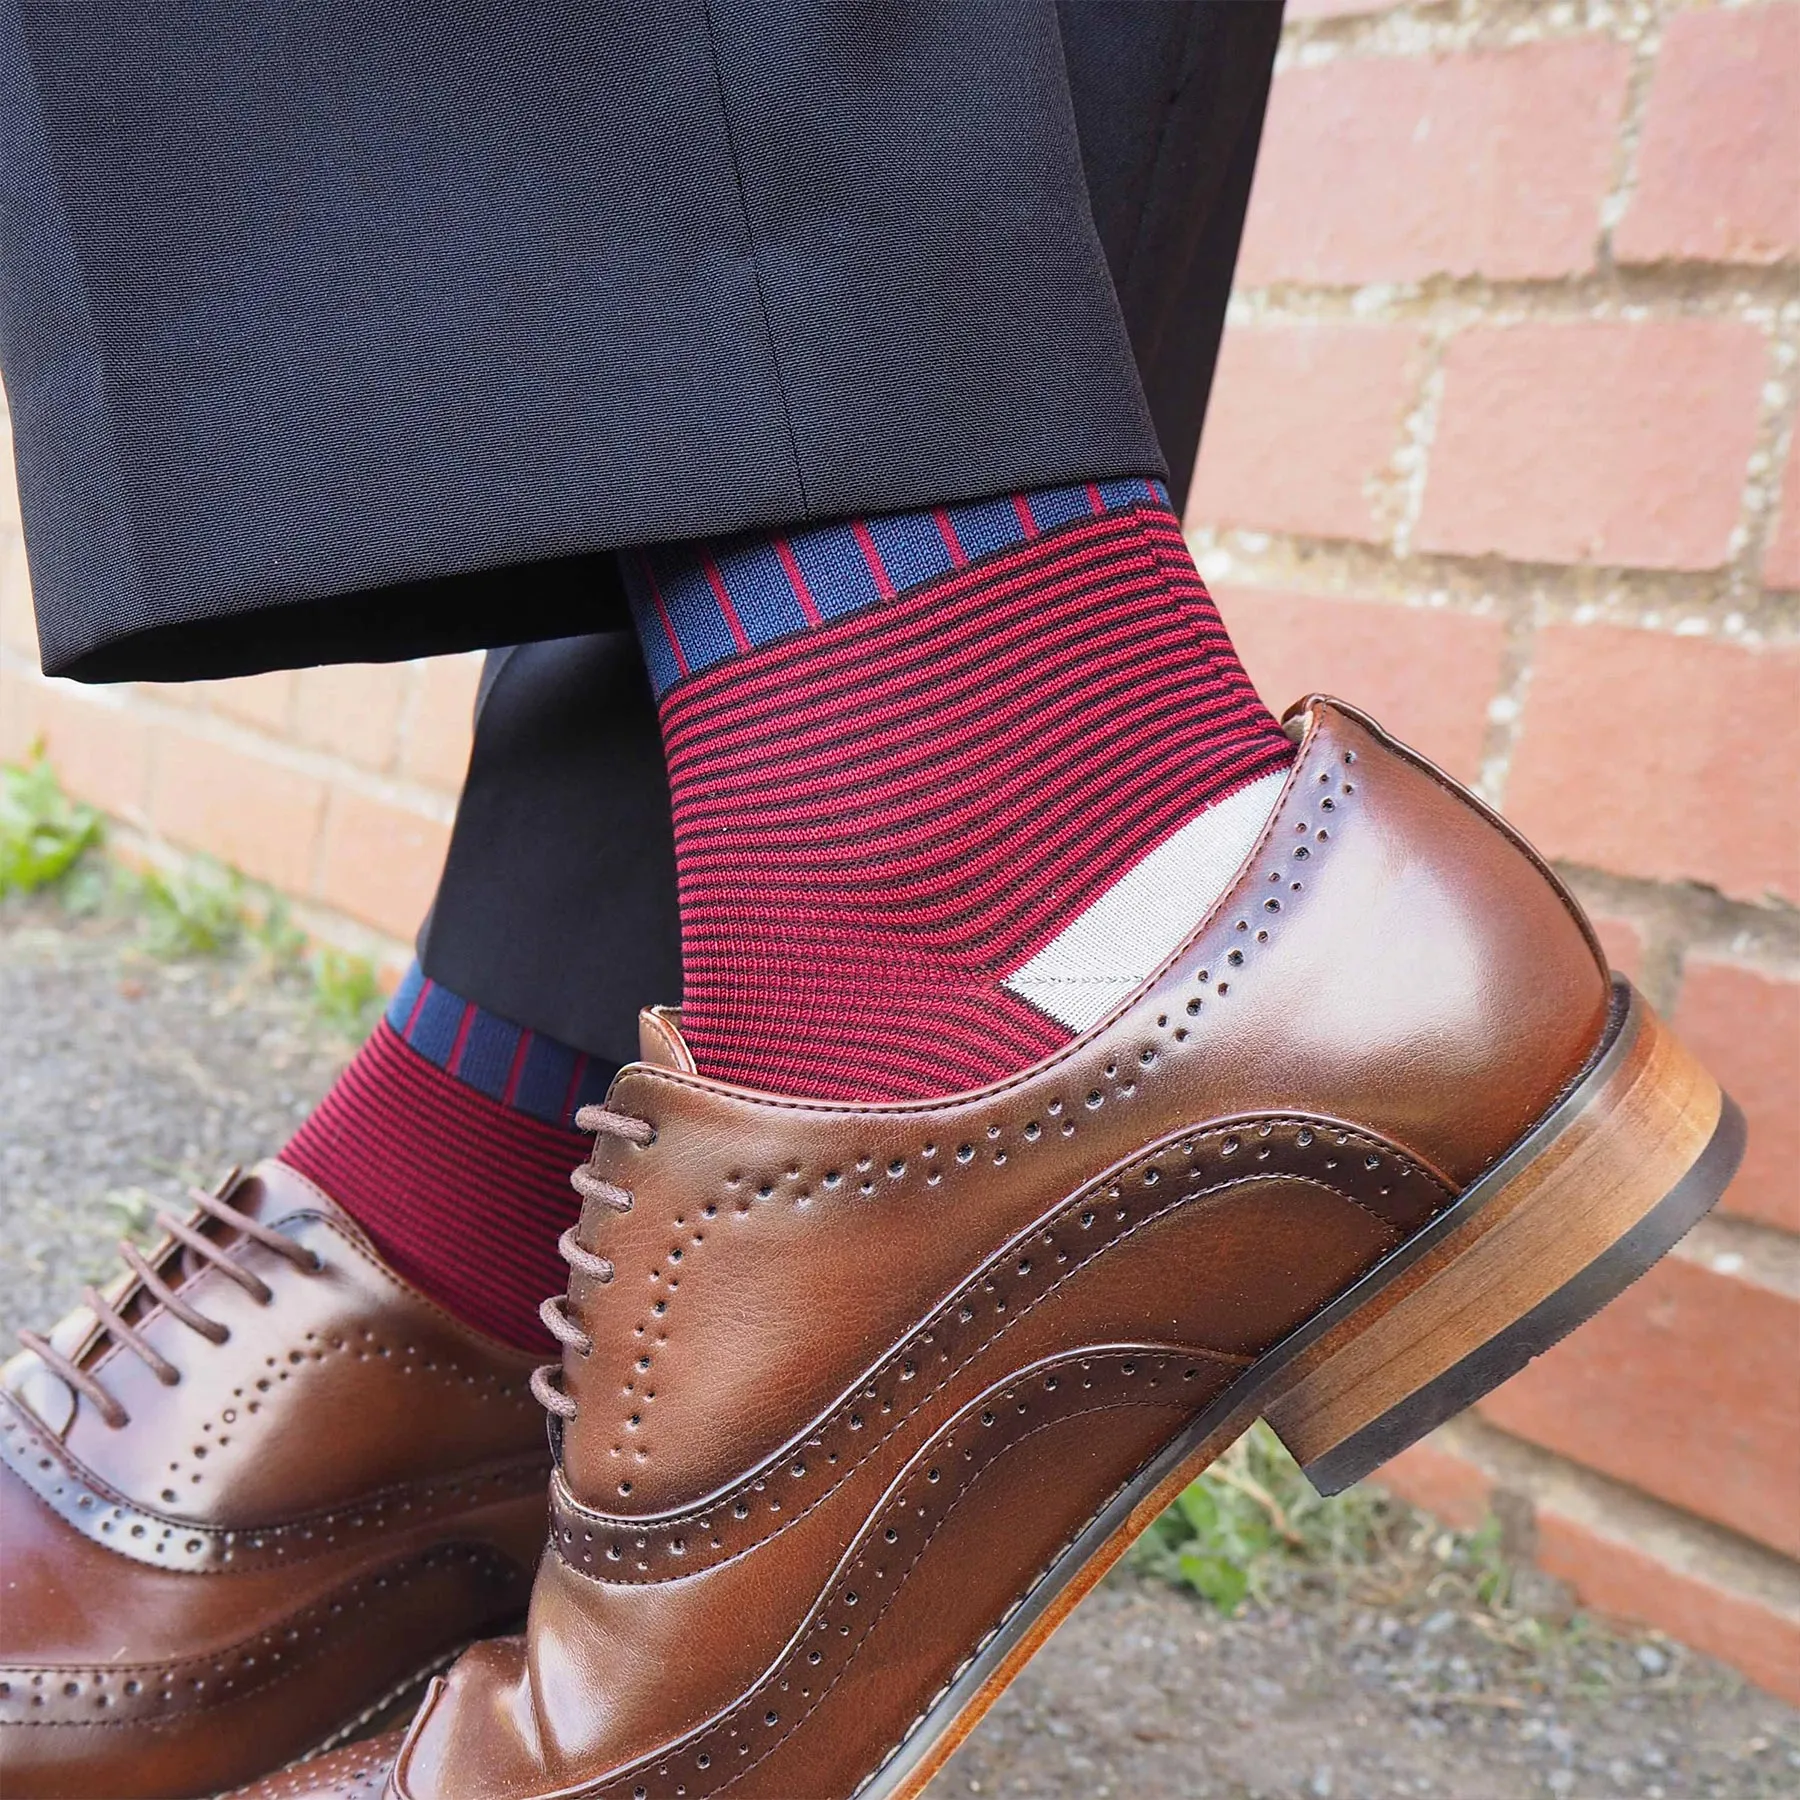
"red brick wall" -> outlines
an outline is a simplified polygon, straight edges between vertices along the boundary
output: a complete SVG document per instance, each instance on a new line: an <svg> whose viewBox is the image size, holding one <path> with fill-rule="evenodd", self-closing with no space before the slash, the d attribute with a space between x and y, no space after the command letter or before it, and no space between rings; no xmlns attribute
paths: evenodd
<svg viewBox="0 0 1800 1800"><path fill-rule="evenodd" d="M1610 953L1706 1055L1751 1116L1753 1149L1720 1214L1615 1307L1395 1470L1394 1483L1453 1517L1473 1517L1502 1488L1526 1502L1541 1559L1597 1605L1650 1618L1800 1699L1800 925L1800 433L1800 0L1749 6L1486 0L1293 0L1191 524L1197 555L1271 704L1323 687L1359 702L1504 807L1563 867L1599 917ZM464 761L475 660L284 674L194 687L94 691L36 680L16 510L0 509L0 756L45 735L67 780L146 839L211 851L303 898L312 923L399 957L433 886Z"/></svg>
<svg viewBox="0 0 1800 1800"><path fill-rule="evenodd" d="M1454 1517L1474 1518L1501 1487L1526 1501L1541 1559L1599 1606L1634 1613L1734 1660L1755 1678L1800 1699L1800 1137L1800 307L1800 5L1533 6L1293 0L1189 529L1254 677L1276 706L1315 686L1354 698L1498 803L1561 865L1600 919L1610 953L1707 1057L1750 1116L1753 1147L1719 1214L1614 1306L1392 1472L1393 1484Z"/></svg>
<svg viewBox="0 0 1800 1800"><path fill-rule="evenodd" d="M9 479L0 488L0 760L17 760L41 737L67 786L112 815L116 842L155 855L168 850L206 852L294 898L302 921L321 936L369 954L390 978L406 965L413 934L434 890L467 758L479 656L286 672L208 683L97 688L41 680L35 670L36 653L14 493Z"/></svg>

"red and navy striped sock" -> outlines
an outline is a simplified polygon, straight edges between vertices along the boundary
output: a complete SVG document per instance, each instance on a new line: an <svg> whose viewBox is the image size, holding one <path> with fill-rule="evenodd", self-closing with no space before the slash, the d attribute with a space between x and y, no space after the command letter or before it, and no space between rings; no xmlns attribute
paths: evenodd
<svg viewBox="0 0 1800 1800"><path fill-rule="evenodd" d="M567 1275L556 1251L557 1238L580 1210L568 1177L590 1149L590 1139L572 1129L577 1107L602 1099L618 1066L512 1024L426 979L415 963L370 1039L279 1157L313 1181L353 1216L393 1268L465 1322L523 1349L555 1348L537 1315L541 1301L564 1285Z"/></svg>
<svg viewBox="0 0 1800 1800"><path fill-rule="evenodd" d="M983 1084L1027 1065L1098 1021L1158 965L1221 891L1270 814L1293 748L1244 675L1159 484L1133 479L742 539L629 552L621 560L659 700L672 790L683 937L685 1035L703 1071L777 1092L847 1100L924 1098Z"/></svg>

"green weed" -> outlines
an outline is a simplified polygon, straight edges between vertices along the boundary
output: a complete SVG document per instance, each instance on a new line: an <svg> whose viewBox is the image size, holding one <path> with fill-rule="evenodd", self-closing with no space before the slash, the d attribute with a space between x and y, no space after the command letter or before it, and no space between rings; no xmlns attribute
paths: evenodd
<svg viewBox="0 0 1800 1800"><path fill-rule="evenodd" d="M250 950L276 979L305 978L320 1023L345 1037L360 1037L373 1027L384 999L373 966L366 958L323 945L308 953L308 940L284 896L248 883L238 871L202 854L167 869L134 872L108 858L85 855L102 842L103 822L96 810L68 798L39 743L26 766L0 766L0 898L54 888L66 913L80 919L106 912L136 921L141 949L159 959L222 957Z"/></svg>
<svg viewBox="0 0 1800 1800"><path fill-rule="evenodd" d="M1136 1566L1191 1588L1223 1613L1231 1615L1247 1600L1263 1600L1298 1579L1323 1574L1335 1578L1345 1570L1367 1566L1382 1552L1395 1511L1382 1496L1358 1488L1329 1500L1319 1497L1274 1433L1260 1421L1190 1486L1140 1540L1132 1554Z"/></svg>
<svg viewBox="0 0 1800 1800"><path fill-rule="evenodd" d="M253 912L247 923L248 935L271 972L280 975L293 973L303 967L307 942L306 934L294 923L290 906L281 895L270 892L260 896L260 910Z"/></svg>
<svg viewBox="0 0 1800 1800"><path fill-rule="evenodd" d="M324 945L316 952L312 963L314 1004L323 1022L346 1037L360 1037L372 1029L381 1009L383 995L369 960Z"/></svg>
<svg viewBox="0 0 1800 1800"><path fill-rule="evenodd" d="M101 841L102 823L99 813L65 795L40 741L25 766L8 765L0 769L0 897L12 894L28 895L57 884L73 871L86 852Z"/></svg>
<svg viewBox="0 0 1800 1800"><path fill-rule="evenodd" d="M222 955L239 947L246 930L245 884L239 873L208 857L198 855L167 874L151 870L135 878L143 947L152 955L163 958Z"/></svg>

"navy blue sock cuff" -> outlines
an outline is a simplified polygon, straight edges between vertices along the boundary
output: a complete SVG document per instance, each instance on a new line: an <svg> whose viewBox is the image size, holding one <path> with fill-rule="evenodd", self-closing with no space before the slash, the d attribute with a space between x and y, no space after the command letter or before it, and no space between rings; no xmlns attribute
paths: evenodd
<svg viewBox="0 0 1800 1800"><path fill-rule="evenodd" d="M600 1056L593 1056L503 1019L426 978L415 960L394 995L385 1015L386 1025L420 1055L453 1078L494 1100L540 1121L569 1126L579 1106L602 1101L620 1065Z"/></svg>

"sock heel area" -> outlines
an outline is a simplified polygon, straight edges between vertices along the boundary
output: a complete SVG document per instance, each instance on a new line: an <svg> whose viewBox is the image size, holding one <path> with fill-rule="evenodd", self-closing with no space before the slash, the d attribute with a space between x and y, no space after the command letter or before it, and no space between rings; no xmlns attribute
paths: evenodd
<svg viewBox="0 0 1800 1800"><path fill-rule="evenodd" d="M1267 1411L1268 1420L1321 1493L1335 1493L1369 1473L1512 1375L1608 1303L1671 1248L1720 1196L1742 1157L1743 1117L1705 1069L1627 984L1619 982L1625 1004L1611 1044L1566 1100L1444 1216L1445 1235L1321 1341L1303 1376Z"/></svg>

